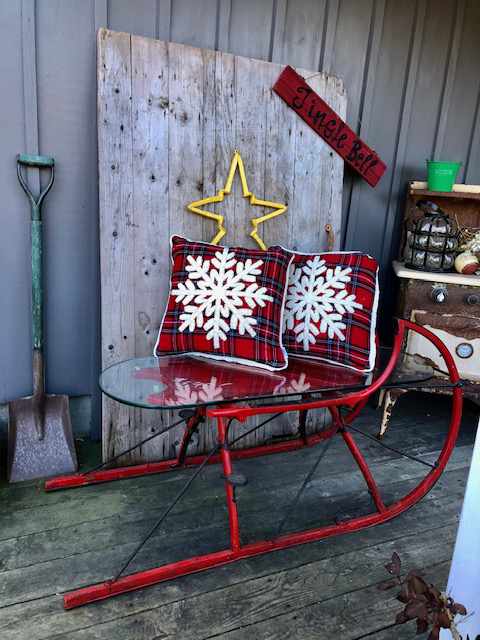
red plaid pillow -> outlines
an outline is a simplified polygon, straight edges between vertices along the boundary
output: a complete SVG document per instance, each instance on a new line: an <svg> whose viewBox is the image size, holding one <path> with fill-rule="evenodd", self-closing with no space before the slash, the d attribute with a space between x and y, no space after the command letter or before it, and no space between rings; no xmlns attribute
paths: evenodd
<svg viewBox="0 0 480 640"><path fill-rule="evenodd" d="M376 318L379 292L378 283L378 264L374 258L358 252L337 252L320 254L295 254L290 271L284 314L284 331L283 342L289 354L320 359L361 371L371 371L375 365L376 349L375 340Z"/></svg>
<svg viewBox="0 0 480 640"><path fill-rule="evenodd" d="M179 353L186 353L248 364L271 370L284 369L287 365L287 354L282 342L282 318L289 266L293 256L281 247L273 247L266 251L238 248L227 248L200 242L193 242L174 235L171 240L172 250L172 268L169 297L155 348L155 355Z"/></svg>

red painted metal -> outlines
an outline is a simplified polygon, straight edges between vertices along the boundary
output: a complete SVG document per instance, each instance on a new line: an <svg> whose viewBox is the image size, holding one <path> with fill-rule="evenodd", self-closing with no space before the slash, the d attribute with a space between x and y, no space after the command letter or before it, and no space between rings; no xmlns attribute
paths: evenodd
<svg viewBox="0 0 480 640"><path fill-rule="evenodd" d="M369 395L382 385L393 369L399 354L406 330L416 331L432 342L444 357L452 383L458 383L459 377L452 357L439 338L426 329L404 320L399 320L392 358L385 371L369 388L341 398L336 397L312 402L287 403L255 408L231 406L208 410L208 414L217 419L218 441L222 446L220 455L212 457L210 462L221 462L226 476L232 473L232 460L281 451L290 451L306 445L301 438L268 446L235 451L224 446L226 439L226 418L245 418L256 413L275 413L293 410L305 410L323 406L329 408L333 418L332 427L314 436L307 436L307 446L312 445L333 436L341 423L340 433L358 465L372 494L377 512L346 521L305 531L282 535L272 540L265 540L242 546L240 541L238 515L235 499L234 489L230 483L225 483L229 521L231 549L195 557L80 589L64 595L64 606L68 609L188 574L223 565L241 559L358 530L385 522L397 516L420 500L433 486L442 473L454 447L460 425L462 406L462 391L459 386L453 387L452 412L447 436L436 465L412 491L391 505L385 505L366 461L348 430L348 424L364 405ZM92 481L104 481L117 471L124 478L130 469L134 469L132 475L138 475L141 468L156 468L145 472L151 473L173 469L172 460L152 465L140 465L136 467L96 472L97 477ZM72 476L49 481L50 489L73 485ZM199 464L206 456L186 457L186 465ZM340 416L339 407L345 405L353 407L353 412L344 417Z"/></svg>
<svg viewBox="0 0 480 640"><path fill-rule="evenodd" d="M71 609L91 602L101 600L116 595L148 586L167 580L224 564L235 559L236 554L229 550L219 552L191 558L123 577L115 581L112 580L73 591L64 596L64 609Z"/></svg>
<svg viewBox="0 0 480 640"><path fill-rule="evenodd" d="M292 67L287 66L282 72L273 87L274 91L321 137L356 171L372 186L376 186L386 169L386 165L371 148L366 145L342 119L305 81Z"/></svg>
<svg viewBox="0 0 480 640"><path fill-rule="evenodd" d="M177 457L177 464L180 466L184 464L189 443L190 443L192 436L201 422L205 414L204 408L197 409L192 417L188 419L183 435L180 445L179 451Z"/></svg>
<svg viewBox="0 0 480 640"><path fill-rule="evenodd" d="M386 508L381 497L378 487L368 466L352 435L346 429L347 423L341 415L337 407L332 407L329 409L332 416L333 424L338 426L342 437L359 468L365 480L376 507L379 512L384 512Z"/></svg>
<svg viewBox="0 0 480 640"><path fill-rule="evenodd" d="M368 466L361 452L351 434L344 429L341 432L342 437L356 462L366 482L377 510L381 513L385 512L386 508L381 497L378 487Z"/></svg>
<svg viewBox="0 0 480 640"><path fill-rule="evenodd" d="M232 551L238 551L240 548L240 539L238 513L235 498L235 489L227 479L233 472L230 454L227 444L227 432L225 422L220 416L217 421L218 438L218 442L221 448L221 458L225 480L225 484L226 498L229 518L230 536L231 547Z"/></svg>

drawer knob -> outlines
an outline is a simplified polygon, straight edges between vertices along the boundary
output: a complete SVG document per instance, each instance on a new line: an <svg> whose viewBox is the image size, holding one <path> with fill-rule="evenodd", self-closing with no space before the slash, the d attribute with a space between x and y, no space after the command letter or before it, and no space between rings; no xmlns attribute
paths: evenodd
<svg viewBox="0 0 480 640"><path fill-rule="evenodd" d="M436 287L432 290L431 295L431 297L434 302L440 304L442 304L446 302L448 294L446 288L440 287Z"/></svg>
<svg viewBox="0 0 480 640"><path fill-rule="evenodd" d="M468 305L475 305L480 303L480 295L476 294L470 294L466 296L465 301Z"/></svg>

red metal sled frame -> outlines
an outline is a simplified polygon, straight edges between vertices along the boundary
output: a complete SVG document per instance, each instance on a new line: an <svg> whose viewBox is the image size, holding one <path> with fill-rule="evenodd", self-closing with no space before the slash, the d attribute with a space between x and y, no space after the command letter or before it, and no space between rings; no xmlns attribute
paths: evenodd
<svg viewBox="0 0 480 640"><path fill-rule="evenodd" d="M323 539L331 536L352 532L388 521L414 505L432 488L444 470L455 444L461 420L463 395L459 382L459 376L452 356L439 338L425 328L405 320L399 320L391 358L383 373L367 388L339 397L309 401L302 401L253 407L227 406L199 410L187 424L186 430L193 431L203 415L216 419L220 453L210 458L209 463L222 463L224 477L228 477L232 472L232 460L293 450L312 445L340 433L364 477L376 508L376 512L342 522L309 530L281 535L273 539L242 545L237 507L232 483L225 482L230 534L230 549L191 558L75 590L64 595L64 608L70 609L164 581L272 551ZM444 357L452 385L452 410L448 434L437 462L416 488L391 505L385 505L369 468L348 427L365 405L369 397L385 383L395 367L407 329L418 332L433 343ZM332 427L325 431L308 437L242 450L231 450L226 446L227 421L232 418L243 421L249 416L311 410L317 408L327 408L333 417ZM167 471L177 468L189 441L185 437L177 460L99 471L86 475L65 476L47 481L46 486L47 491ZM183 467L201 464L206 456L193 456L184 458ZM342 420L339 407L349 407L352 411Z"/></svg>

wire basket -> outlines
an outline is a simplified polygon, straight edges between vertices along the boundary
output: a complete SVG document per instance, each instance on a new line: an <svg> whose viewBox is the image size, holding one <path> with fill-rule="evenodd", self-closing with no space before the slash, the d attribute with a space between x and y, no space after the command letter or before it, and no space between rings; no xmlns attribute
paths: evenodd
<svg viewBox="0 0 480 640"><path fill-rule="evenodd" d="M453 269L455 257L458 247L458 228L454 220L452 220L440 209L436 203L420 200L416 206L424 214L419 218L410 220L407 225L406 241L404 252L405 265L410 268L424 271L437 272L449 271Z"/></svg>

